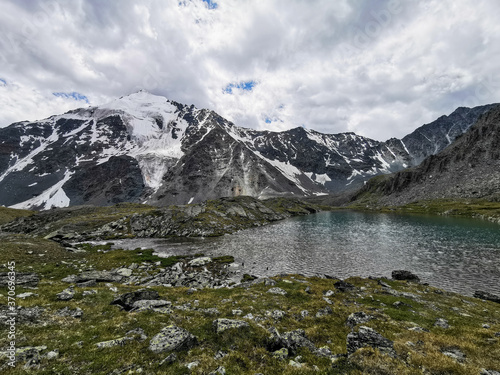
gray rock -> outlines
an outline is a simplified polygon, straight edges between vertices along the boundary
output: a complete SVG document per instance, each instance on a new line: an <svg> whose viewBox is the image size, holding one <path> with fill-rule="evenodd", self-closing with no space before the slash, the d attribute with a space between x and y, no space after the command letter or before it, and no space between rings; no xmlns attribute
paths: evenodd
<svg viewBox="0 0 500 375"><path fill-rule="evenodd" d="M396 354L393 347L393 342L384 337L377 332L371 328L364 326L360 326L358 332L352 332L347 335L347 354L350 355L354 353L357 350L364 347L372 347L378 349L382 352L390 355L395 356Z"/></svg>
<svg viewBox="0 0 500 375"><path fill-rule="evenodd" d="M40 279L38 273L32 273L16 272L15 277L15 284L25 287L33 287L31 288L37 287ZM7 287L10 280L10 276L9 276L8 272L0 272L0 287Z"/></svg>
<svg viewBox="0 0 500 375"><path fill-rule="evenodd" d="M355 290L355 286L342 280L340 280L334 284L334 287L338 290L342 292L345 292Z"/></svg>
<svg viewBox="0 0 500 375"><path fill-rule="evenodd" d="M213 326L216 332L217 333L221 333L229 329L233 329L233 328L237 329L245 327L249 327L249 323L245 321L229 319L227 319L221 318L223 319L217 319L212 322Z"/></svg>
<svg viewBox="0 0 500 375"><path fill-rule="evenodd" d="M83 291L82 295L85 296L96 294L97 294L97 290L92 289L94 290L89 290Z"/></svg>
<svg viewBox="0 0 500 375"><path fill-rule="evenodd" d="M78 276L76 275L69 275L61 280L62 282L71 283L76 283L78 279Z"/></svg>
<svg viewBox="0 0 500 375"><path fill-rule="evenodd" d="M440 349L444 356L445 355L455 360L460 363L464 363L466 359L466 355L457 348L455 347L449 347L451 348L446 348Z"/></svg>
<svg viewBox="0 0 500 375"><path fill-rule="evenodd" d="M413 282L420 282L420 278L416 275L410 272L411 271L401 270L394 270L391 275L394 280L408 281Z"/></svg>
<svg viewBox="0 0 500 375"><path fill-rule="evenodd" d="M284 348L288 349L290 355L295 355L298 349L303 347L308 348L311 352L315 352L317 350L315 346L306 336L304 330L300 329L279 334L278 330L275 328L270 328L271 334L268 340L268 347L271 351L275 351L279 349Z"/></svg>
<svg viewBox="0 0 500 375"><path fill-rule="evenodd" d="M55 314L55 315L63 317L69 317L78 318L82 318L83 314L83 310L79 308L78 307L73 310L66 306L66 307L63 308L56 311Z"/></svg>
<svg viewBox="0 0 500 375"><path fill-rule="evenodd" d="M275 287L270 289L266 292L268 293L277 295L281 295L285 296L287 293L286 291L278 287Z"/></svg>
<svg viewBox="0 0 500 375"><path fill-rule="evenodd" d="M76 284L76 286L82 288L89 287L93 287L97 285L97 284L96 280L90 280L82 282Z"/></svg>
<svg viewBox="0 0 500 375"><path fill-rule="evenodd" d="M434 324L435 327L439 327L444 329L448 329L449 327L448 321L447 320L442 318L438 318Z"/></svg>
<svg viewBox="0 0 500 375"><path fill-rule="evenodd" d="M128 268L121 268L116 271L116 273L119 275L125 277L130 277L132 274L132 270Z"/></svg>
<svg viewBox="0 0 500 375"><path fill-rule="evenodd" d="M150 310L154 310L155 308L171 306L172 303L169 301L163 300L157 299L159 300L140 300L136 301L132 304L132 308L130 311L138 312Z"/></svg>
<svg viewBox="0 0 500 375"><path fill-rule="evenodd" d="M301 317L304 318L308 316L309 316L309 311L307 310L302 310L300 313Z"/></svg>
<svg viewBox="0 0 500 375"><path fill-rule="evenodd" d="M203 266L213 261L212 260L210 257L198 257L200 258L196 258L188 262L188 265L195 267Z"/></svg>
<svg viewBox="0 0 500 375"><path fill-rule="evenodd" d="M335 293L335 292L331 290L327 290L327 291L323 293L325 297L329 297L334 295Z"/></svg>
<svg viewBox="0 0 500 375"><path fill-rule="evenodd" d="M169 352L172 351L188 350L195 346L197 342L197 338L190 333L186 330L182 328L178 327L174 325L169 326L164 328L156 335L152 338L149 345L149 349L155 353Z"/></svg>
<svg viewBox="0 0 500 375"><path fill-rule="evenodd" d="M121 306L124 310L129 311L134 308L134 303L141 300L155 300L159 299L159 295L157 291L153 290L145 289L141 289L136 291L123 294L111 302L111 305L117 305Z"/></svg>
<svg viewBox="0 0 500 375"><path fill-rule="evenodd" d="M320 309L318 310L315 316L317 317L315 318L319 318L327 315L331 315L333 312L332 308L329 306L324 307L326 308Z"/></svg>
<svg viewBox="0 0 500 375"><path fill-rule="evenodd" d="M17 295L16 298L24 299L26 298L38 296L39 295L31 292L25 292L27 293L22 293Z"/></svg>
<svg viewBox="0 0 500 375"><path fill-rule="evenodd" d="M283 319L283 318L286 314L284 311L280 310L274 310L272 311L266 311L266 316L270 317L275 320L279 320Z"/></svg>
<svg viewBox="0 0 500 375"><path fill-rule="evenodd" d="M59 350L55 349L47 353L45 356L48 360L52 360L58 358L59 356Z"/></svg>
<svg viewBox="0 0 500 375"><path fill-rule="evenodd" d="M500 372L492 370L481 369L480 375L500 375Z"/></svg>
<svg viewBox="0 0 500 375"><path fill-rule="evenodd" d="M373 319L373 316L371 316L363 312L357 312L350 314L346 322L346 325L352 328L356 326L356 325L363 324L367 322L372 319Z"/></svg>
<svg viewBox="0 0 500 375"><path fill-rule="evenodd" d="M498 303L500 303L500 297L496 295L492 294L488 292L480 291L476 291L473 296L476 298L480 298L481 299L490 301Z"/></svg>
<svg viewBox="0 0 500 375"><path fill-rule="evenodd" d="M328 358L332 356L332 353L329 347L325 346L322 347L316 350L315 354L320 357L328 357Z"/></svg>
<svg viewBox="0 0 500 375"><path fill-rule="evenodd" d="M217 360L221 359L227 356L228 354L227 352L219 350L216 354L215 353L214 359Z"/></svg>
<svg viewBox="0 0 500 375"><path fill-rule="evenodd" d="M120 282L124 278L120 275L109 271L103 271L93 270L91 271L85 271L78 275L76 279L76 283L80 283L92 280L99 282Z"/></svg>
<svg viewBox="0 0 500 375"><path fill-rule="evenodd" d="M69 287L56 295L56 296L58 300L67 301L73 299L75 292L73 288L74 287Z"/></svg>
<svg viewBox="0 0 500 375"><path fill-rule="evenodd" d="M199 361L194 361L189 363L185 366L190 370L198 366L199 365Z"/></svg>

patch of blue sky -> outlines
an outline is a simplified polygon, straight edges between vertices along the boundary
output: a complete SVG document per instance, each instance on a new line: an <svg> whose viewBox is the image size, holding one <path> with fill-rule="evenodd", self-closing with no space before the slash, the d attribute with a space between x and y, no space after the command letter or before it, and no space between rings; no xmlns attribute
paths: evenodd
<svg viewBox="0 0 500 375"><path fill-rule="evenodd" d="M84 95L77 92L71 92L67 93L63 92L54 92L53 94L54 96L63 98L68 99L72 99L78 101L85 101L88 105L89 101L88 98Z"/></svg>
<svg viewBox="0 0 500 375"><path fill-rule="evenodd" d="M7 85L7 81L4 79L0 78L0 84L1 86L5 86Z"/></svg>
<svg viewBox="0 0 500 375"><path fill-rule="evenodd" d="M207 5L208 9L217 9L218 7L218 6L217 2L216 2L212 0L201 0Z"/></svg>
<svg viewBox="0 0 500 375"><path fill-rule="evenodd" d="M244 81L237 83L231 83L227 85L223 91L226 93L232 94L233 93L233 89L240 89L246 91L250 91L255 87L256 83L256 82L252 80L250 81Z"/></svg>

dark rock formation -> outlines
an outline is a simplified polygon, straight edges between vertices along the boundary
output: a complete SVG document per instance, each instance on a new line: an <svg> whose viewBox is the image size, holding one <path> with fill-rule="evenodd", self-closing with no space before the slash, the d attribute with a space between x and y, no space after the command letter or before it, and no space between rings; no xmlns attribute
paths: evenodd
<svg viewBox="0 0 500 375"><path fill-rule="evenodd" d="M372 347L380 350L382 352L394 356L396 355L395 350L394 352L393 342L384 337L377 332L371 328L365 326L361 326L357 332L352 332L348 334L347 339L347 351L348 355L353 354L357 350L364 347Z"/></svg>
<svg viewBox="0 0 500 375"><path fill-rule="evenodd" d="M188 350L195 346L197 342L197 338L190 333L186 330L181 328L174 325L172 325L162 329L159 333L152 338L149 345L149 349L155 353L162 353L167 352L184 350Z"/></svg>
<svg viewBox="0 0 500 375"><path fill-rule="evenodd" d="M492 294L488 292L480 291L476 291L473 296L476 298L479 298L484 300L488 300L493 302L500 303L500 297L496 295Z"/></svg>
<svg viewBox="0 0 500 375"><path fill-rule="evenodd" d="M112 305L117 305L121 306L124 310L128 311L134 309L134 303L141 300L155 300L159 299L159 295L157 291L152 290L148 289L142 289L136 291L123 294L111 302Z"/></svg>
<svg viewBox="0 0 500 375"><path fill-rule="evenodd" d="M420 278L416 275L409 271L403 270L394 270L391 275L394 280L406 281L415 282L420 282Z"/></svg>

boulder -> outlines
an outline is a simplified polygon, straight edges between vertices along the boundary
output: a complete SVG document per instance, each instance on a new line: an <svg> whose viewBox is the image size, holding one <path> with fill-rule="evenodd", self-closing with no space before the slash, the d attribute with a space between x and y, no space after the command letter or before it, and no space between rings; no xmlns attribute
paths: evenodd
<svg viewBox="0 0 500 375"><path fill-rule="evenodd" d="M244 321L229 319L221 318L223 319L217 319L212 322L213 326L216 332L217 333L221 333L229 329L237 328L235 329L237 329L245 327L249 327L249 323L245 321Z"/></svg>
<svg viewBox="0 0 500 375"><path fill-rule="evenodd" d="M171 306L172 303L169 301L159 299L157 300L141 300L135 301L132 305L132 307L131 311L139 312L142 311L151 310L155 308L163 307L167 306Z"/></svg>
<svg viewBox="0 0 500 375"><path fill-rule="evenodd" d="M75 293L73 287L70 287L57 294L57 299L59 300L66 301L70 300L74 297Z"/></svg>
<svg viewBox="0 0 500 375"><path fill-rule="evenodd" d="M287 349L290 355L295 355L298 349L303 347L307 348L312 352L316 352L317 348L315 346L306 336L304 330L300 329L279 334L278 330L275 328L271 328L271 335L268 341L268 348L273 352L280 349L285 348Z"/></svg>
<svg viewBox="0 0 500 375"><path fill-rule="evenodd" d="M466 359L466 355L456 347L450 347L448 348L442 348L441 351L444 355L449 357L455 360L460 363L464 363Z"/></svg>
<svg viewBox="0 0 500 375"><path fill-rule="evenodd" d="M141 300L155 300L159 299L159 295L157 291L153 290L145 289L141 289L136 291L127 293L121 295L111 302L111 305L117 305L121 306L124 310L129 311L134 308L134 303Z"/></svg>
<svg viewBox="0 0 500 375"><path fill-rule="evenodd" d="M420 278L416 275L409 271L403 270L394 270L391 275L394 280L406 281L415 282L420 282Z"/></svg>
<svg viewBox="0 0 500 375"><path fill-rule="evenodd" d="M449 327L448 321L447 320L442 318L438 318L434 324L435 327L439 327L444 329L448 329Z"/></svg>
<svg viewBox="0 0 500 375"><path fill-rule="evenodd" d="M66 307L63 308L56 311L55 314L57 316L65 317L82 318L83 314L83 310L79 308L78 307L73 310L66 306Z"/></svg>
<svg viewBox="0 0 500 375"><path fill-rule="evenodd" d="M476 298L480 298L481 299L490 301L498 303L500 303L500 297L496 295L492 294L488 292L480 291L476 291L473 296Z"/></svg>
<svg viewBox="0 0 500 375"><path fill-rule="evenodd" d="M394 352L393 342L384 337L377 332L371 328L365 326L361 326L357 332L352 332L347 335L347 354L350 355L354 353L357 350L364 347L370 347L375 348L379 350L384 353L394 356L396 355L395 350Z"/></svg>
<svg viewBox="0 0 500 375"><path fill-rule="evenodd" d="M171 352L172 351L188 350L195 346L197 342L197 338L190 333L186 330L182 328L178 327L174 325L169 326L164 328L156 335L152 338L150 342L149 349L155 353Z"/></svg>

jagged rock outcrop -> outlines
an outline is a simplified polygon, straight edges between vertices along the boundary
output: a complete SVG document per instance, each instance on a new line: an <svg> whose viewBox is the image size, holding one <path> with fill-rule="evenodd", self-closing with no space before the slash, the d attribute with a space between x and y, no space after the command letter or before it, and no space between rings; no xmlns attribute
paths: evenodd
<svg viewBox="0 0 500 375"><path fill-rule="evenodd" d="M496 105L488 112L480 116L477 122L463 135L457 138L452 144L436 155L429 156L417 167L398 172L392 175L377 177L371 180L354 196L353 200L358 200L369 195L378 200L378 204L385 205L400 205L419 200L439 199L484 198L496 200L500 198L500 106Z"/></svg>

